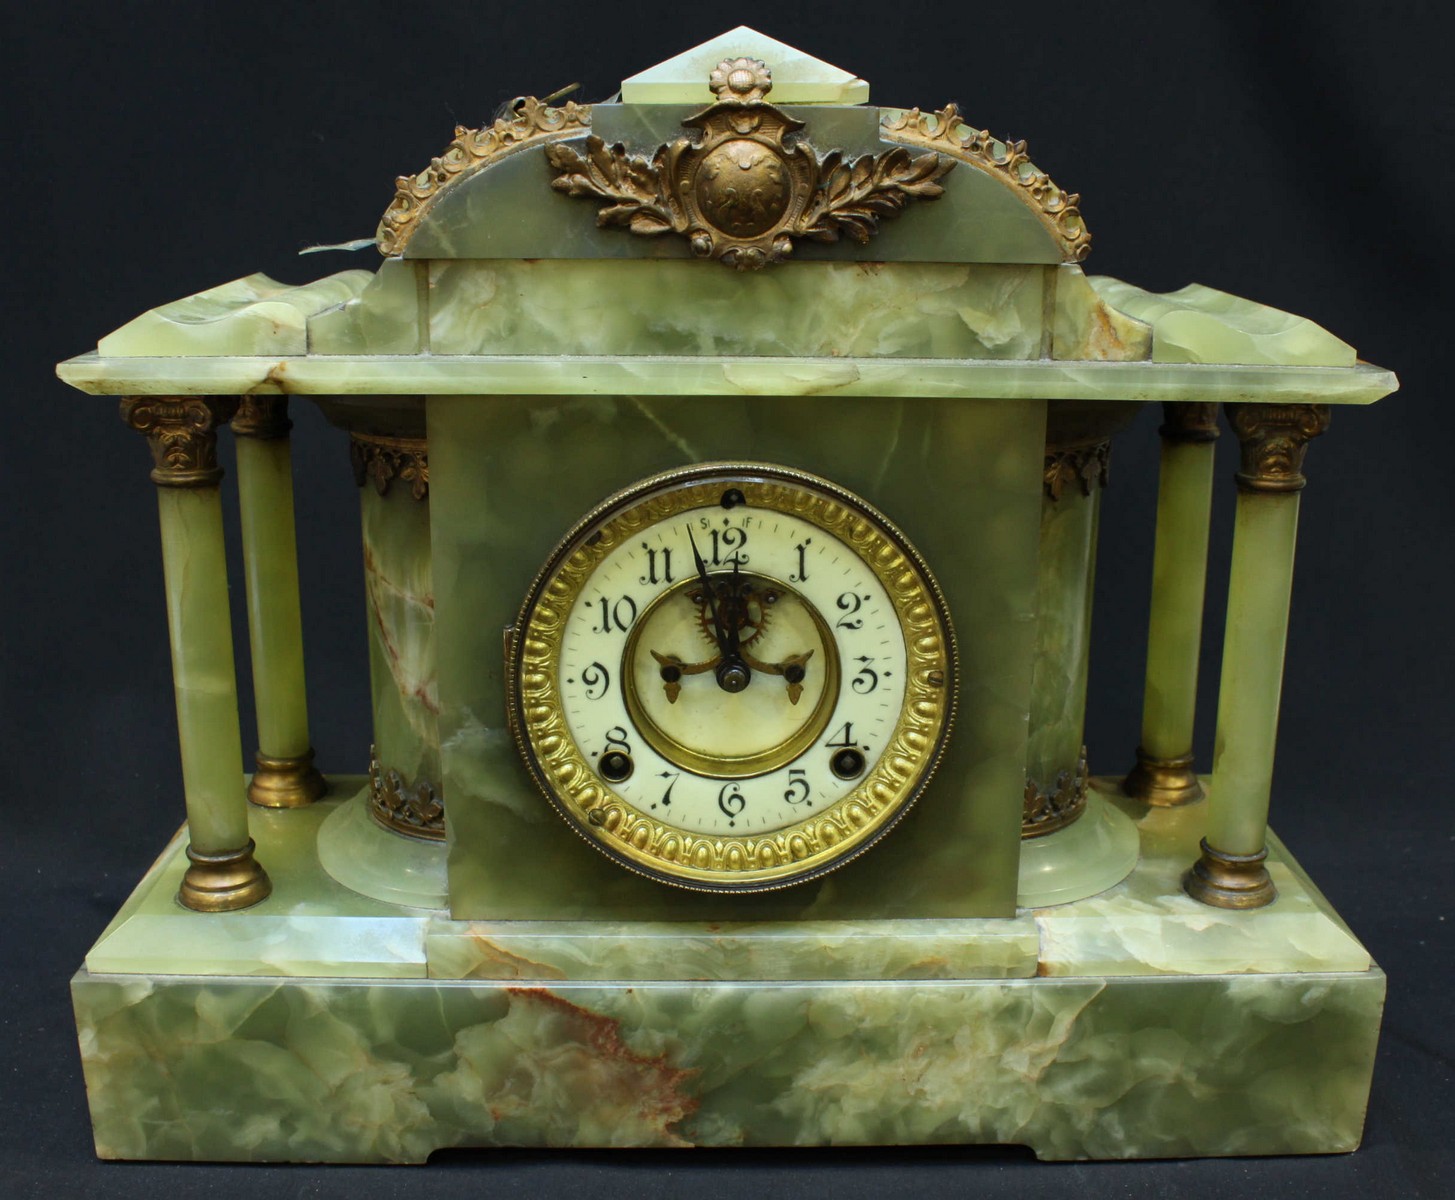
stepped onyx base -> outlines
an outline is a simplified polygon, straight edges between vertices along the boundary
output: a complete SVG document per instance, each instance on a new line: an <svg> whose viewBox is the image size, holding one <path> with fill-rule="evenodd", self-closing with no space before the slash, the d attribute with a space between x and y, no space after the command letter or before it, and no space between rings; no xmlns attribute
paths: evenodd
<svg viewBox="0 0 1455 1200"><path fill-rule="evenodd" d="M465 923L352 895L317 869L312 837L329 811L355 797L291 812L254 814L254 836L278 886L272 898L244 914L188 914L171 899L185 862L175 841L100 940L72 985L98 1153L105 1158L264 1161L421 1162L437 1148L464 1146L618 1147L974 1143L1027 1144L1043 1159L1317 1153L1353 1150L1360 1138L1384 993L1384 977L1276 841L1269 858L1280 900L1257 913L1210 911L1179 892L1175 879L1195 855L1202 805L1144 811L1122 802L1142 828L1143 860L1128 880L1097 898L1000 921L924 921L705 927L564 922Z"/></svg>

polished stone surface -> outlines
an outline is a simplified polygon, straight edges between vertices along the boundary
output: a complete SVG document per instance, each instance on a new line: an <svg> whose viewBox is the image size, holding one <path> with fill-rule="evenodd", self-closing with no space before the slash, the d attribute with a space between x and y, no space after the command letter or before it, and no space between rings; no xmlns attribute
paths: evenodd
<svg viewBox="0 0 1455 1200"><path fill-rule="evenodd" d="M1354 348L1306 318L1196 284L1165 294L1156 294L1109 277L1095 277L1091 283L1111 306L1153 326L1153 361L1164 363L1296 364L1351 368L1358 361Z"/></svg>
<svg viewBox="0 0 1455 1200"><path fill-rule="evenodd" d="M449 185L429 208L403 250L405 261L470 259L675 260L692 266L701 273L737 274L716 263L694 261L688 240L680 236L640 237L618 227L599 227L594 204L549 189L553 173L539 144L505 156ZM804 238L795 243L788 263L772 267L768 273L815 263L1040 264L1054 268L1065 259L1065 244L1049 230L1019 187L1008 186L1003 173L960 160L943 179L944 193L934 201L917 201L881 225L864 245L846 238L827 244ZM839 147L849 156L890 153L904 147L876 128L877 118L897 119L897 111L807 105L784 107L788 116L806 122L805 134L821 156ZM693 111L687 107L602 105L602 129L591 128L598 137L625 140L628 150L649 160L663 143L676 141L684 132L679 122ZM563 142L580 153L586 153L586 131Z"/></svg>
<svg viewBox="0 0 1455 1200"><path fill-rule="evenodd" d="M776 103L812 103L863 104L869 99L869 84L851 73L813 57L800 50L742 25L622 80L621 97L626 104L712 104L716 98L707 84L712 71L723 59L755 58L766 62L771 69L773 85L770 99Z"/></svg>
<svg viewBox="0 0 1455 1200"><path fill-rule="evenodd" d="M927 918L748 922L742 917L696 923L677 910L666 921L457 919L416 906L443 888L443 848L400 837L375 826L363 811L360 777L335 778L330 796L305 810L250 810L252 835L276 879L275 895L241 914L193 914L175 904L184 844L175 838L91 951L86 964L95 973L143 974L430 977L581 982L608 979L938 979L1366 971L1372 960L1276 838L1270 838L1269 868L1280 890L1275 905L1243 912L1208 908L1181 891L1180 875L1196 856L1209 809L1206 800L1173 810L1149 808L1121 795L1116 779L1094 778L1087 816L1062 833L1022 844L1021 888L1042 888L1046 905L1002 919ZM392 903L379 903L338 884L338 858L352 858L344 872L376 892L393 890ZM1112 879L1090 897L1061 904L1046 884L1081 892L1096 872ZM1037 879L1043 861L1064 854L1070 857Z"/></svg>
<svg viewBox="0 0 1455 1200"><path fill-rule="evenodd" d="M947 264L792 264L775 270L741 274L688 262L585 262L544 260L524 262L438 261L430 267L430 347L433 354L585 354L759 357L1028 359L1040 357L1047 267ZM1081 324L1092 325L1103 307L1090 291Z"/></svg>
<svg viewBox="0 0 1455 1200"><path fill-rule="evenodd" d="M299 758L311 753L307 704L290 438L236 438L237 478L245 583L249 615L249 644L260 752L272 758Z"/></svg>
<svg viewBox="0 0 1455 1200"><path fill-rule="evenodd" d="M1037 972L1039 931L1030 913L1004 919L768 922L507 922L435 922L427 935L427 956L431 978L490 980L861 980L903 980L1032 978Z"/></svg>
<svg viewBox="0 0 1455 1200"><path fill-rule="evenodd" d="M317 355L282 359L263 357L104 358L87 353L59 365L57 375L79 390L96 394L308 394L700 396L813 396L1007 399L1035 404L1050 399L1369 404L1393 392L1399 384L1392 371L1364 364L1348 368L1098 362L771 358L545 356Z"/></svg>
<svg viewBox="0 0 1455 1200"><path fill-rule="evenodd" d="M72 988L99 1155L110 1158L419 1162L440 1146L673 1146L1023 1143L1045 1159L1342 1152L1358 1145L1384 993L1384 976L1275 838L1269 860L1281 894L1271 908L1235 913L1197 905L1177 885L1206 819L1206 803L1147 811L1122 797L1113 779L1099 782L1101 802L1135 816L1143 854L1130 879L1095 897L1002 920L751 923L450 921L445 916L367 900L337 885L317 863L313 835L350 803L335 797L303 810L253 813L253 831L278 883L274 895L247 913L188 914L174 904L181 843L173 842L93 950Z"/></svg>
<svg viewBox="0 0 1455 1200"><path fill-rule="evenodd" d="M59 375L83 390L113 394L226 391L362 392L555 391L563 364L578 390L667 390L700 393L749 391L754 364L691 363L691 355L790 356L808 361L768 367L813 389L859 387L860 393L909 394L907 364L860 363L878 357L974 360L934 364L924 394L1171 399L1296 398L1366 404L1396 386L1392 374L1357 362L1352 348L1304 318L1197 285L1159 296L1113 279L1083 276L1079 268L943 263L801 263L747 277L680 261L439 263L428 270L391 259L373 276L358 269L292 288L255 275L155 309L101 340L98 352L62 363ZM661 320L647 321L629 304L635 323L617 329L606 297L624 285ZM868 306L842 333L802 302L809 294L819 303ZM532 357L553 352L583 356L578 365ZM433 361L422 352L470 356L469 362ZM564 294L576 298L569 311L548 311ZM628 374L591 383L614 368Z"/></svg>
<svg viewBox="0 0 1455 1200"><path fill-rule="evenodd" d="M332 275L302 286L285 285L257 273L147 311L99 341L98 350L104 356L287 355L308 353L307 326L310 317L361 293L374 277L369 271L358 269Z"/></svg>
<svg viewBox="0 0 1455 1200"><path fill-rule="evenodd" d="M383 827L370 812L368 786L361 786L354 796L336 805L317 831L317 850L320 866L335 881L365 897L408 908L446 910L448 902L447 858L444 842L411 837Z"/></svg>
<svg viewBox="0 0 1455 1200"><path fill-rule="evenodd" d="M72 985L99 1156L107 1158L417 1162L444 1146L627 1147L988 1143L1030 1145L1042 1159L1340 1152L1359 1144L1385 979L1377 969L1358 974L1106 979L724 985L677 983L516 985L496 982L203 980L78 974Z"/></svg>
<svg viewBox="0 0 1455 1200"><path fill-rule="evenodd" d="M1058 499L1043 499L1040 527L1037 608L1037 646L1033 670L1027 776L1044 793L1054 792L1062 772L1074 779L1083 748L1089 663L1091 652L1091 617L1101 485L1094 482L1088 495L1074 482L1065 487Z"/></svg>
<svg viewBox="0 0 1455 1200"><path fill-rule="evenodd" d="M450 826L452 906L457 916L478 919L861 919L1006 916L1014 907L1030 678L1045 419L1043 407L968 401L951 404L820 398L787 405L779 398L726 399L709 405L682 398L580 396L551 400L499 397L486 406L466 398L430 396L427 414L431 443L431 533L436 581L449 581L451 602L435 611L444 787ZM583 842L537 794L506 726L501 631L514 622L531 581L561 537L584 514L612 492L657 471L711 459L790 462L869 498L900 528L934 568L961 639L957 724L936 777L893 834L858 860L812 884L762 895L725 897L671 890L623 871ZM964 477L978 481L974 488L951 486Z"/></svg>
<svg viewBox="0 0 1455 1200"><path fill-rule="evenodd" d="M373 743L381 766L397 772L409 786L425 781L437 790L441 779L438 722L440 706L436 665L435 604L431 565L429 500L414 498L408 481L396 479L383 496L367 480L361 491L363 558L373 718Z"/></svg>
<svg viewBox="0 0 1455 1200"><path fill-rule="evenodd" d="M1093 796L1134 819L1142 842L1136 869L1117 887L1076 902L1035 911L1041 931L1041 975L1052 976L1364 971L1371 967L1371 958L1275 836L1270 833L1268 868L1280 890L1277 901L1265 909L1238 911L1213 908L1195 901L1181 889L1181 876L1198 855L1198 840L1205 833L1216 780L1203 777L1209 798L1178 808L1152 808L1121 795L1119 779L1093 778Z"/></svg>
<svg viewBox="0 0 1455 1200"><path fill-rule="evenodd" d="M417 978L426 976L424 938L430 912L366 898L335 881L320 865L316 844L319 831L346 801L358 796L363 782L358 776L331 778L329 795L311 805L286 811L248 807L250 831L274 883L273 894L257 906L235 913L206 914L189 912L174 900L184 869L185 829L173 840L87 956L87 969L94 972L155 973L162 975Z"/></svg>
<svg viewBox="0 0 1455 1200"><path fill-rule="evenodd" d="M1046 906L1064 906L1103 893L1123 882L1139 862L1140 842L1138 827L1119 807L1094 790L1089 790L1083 814L1065 829L1022 841L1018 878L1017 905L1023 909L1045 909L1051 917L1061 909Z"/></svg>
<svg viewBox="0 0 1455 1200"><path fill-rule="evenodd" d="M427 302L422 302L420 292L428 285L426 264L388 259L358 292L342 303L314 315L307 323L307 352L312 355L355 354L364 349L377 354L414 355L429 348L424 341L427 335L421 313L427 310Z"/></svg>

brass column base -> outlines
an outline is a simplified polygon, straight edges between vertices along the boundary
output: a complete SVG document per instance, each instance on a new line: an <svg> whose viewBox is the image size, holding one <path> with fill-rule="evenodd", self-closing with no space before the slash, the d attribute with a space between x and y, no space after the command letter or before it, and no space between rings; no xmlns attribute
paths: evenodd
<svg viewBox="0 0 1455 1200"><path fill-rule="evenodd" d="M327 790L327 781L313 765L314 751L310 748L305 754L291 758L272 758L260 752L256 754L257 769L248 787L248 798L253 804L268 808L294 808L306 806L324 795Z"/></svg>
<svg viewBox="0 0 1455 1200"><path fill-rule="evenodd" d="M1195 899L1210 906L1228 909L1250 909L1268 905L1276 898L1277 892L1264 863L1267 856L1266 848L1250 855L1233 855L1214 849L1204 837L1201 841L1201 857L1183 877L1184 890Z"/></svg>
<svg viewBox="0 0 1455 1200"><path fill-rule="evenodd" d="M1161 759L1150 756L1139 746L1136 753L1137 764L1123 781L1123 790L1126 795L1157 807L1174 807L1200 800L1205 793L1194 769L1194 757L1191 751L1175 758Z"/></svg>
<svg viewBox="0 0 1455 1200"><path fill-rule="evenodd" d="M214 854L201 854L189 846L186 851L190 863L179 890L178 898L185 907L201 912L226 912L247 908L266 898L271 893L272 885L268 875L254 857L255 843L250 838L243 848Z"/></svg>

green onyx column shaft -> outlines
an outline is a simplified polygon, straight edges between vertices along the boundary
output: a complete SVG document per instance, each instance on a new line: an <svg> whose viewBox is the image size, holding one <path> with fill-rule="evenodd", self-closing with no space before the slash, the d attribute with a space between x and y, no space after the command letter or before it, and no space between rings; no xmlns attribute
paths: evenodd
<svg viewBox="0 0 1455 1200"><path fill-rule="evenodd" d="M286 396L245 396L231 422L237 441L237 465L253 679L259 747L248 795L251 802L274 809L307 805L326 792L326 782L314 766L308 726L289 431Z"/></svg>
<svg viewBox="0 0 1455 1200"><path fill-rule="evenodd" d="M254 857L242 779L242 758L219 485L222 473L216 462L216 428L231 416L237 402L227 397L132 397L122 401L122 419L147 437L155 463L151 477L157 485L176 703L189 834L188 867L178 894L183 905L201 911L227 911L248 907L269 895L272 883Z"/></svg>
<svg viewBox="0 0 1455 1200"><path fill-rule="evenodd" d="M370 768L372 816L385 827L416 838L439 841L445 837L438 721L439 715L430 524L428 445L423 437L382 436L355 431L350 442L356 481L360 486L374 737Z"/></svg>
<svg viewBox="0 0 1455 1200"><path fill-rule="evenodd" d="M1085 807L1087 769L1083 742L1089 660L1092 587L1101 494L1106 478L1111 442L1104 440L1090 444L1048 450L1045 463L1038 575L1038 615L1036 655L1033 669L1022 829L1022 837L1037 837L1063 828L1079 817Z"/></svg>
<svg viewBox="0 0 1455 1200"><path fill-rule="evenodd" d="M1239 485L1220 689L1212 791L1201 857L1184 878L1185 888L1195 899L1223 908L1254 908L1270 903L1277 895L1263 861L1291 590L1300 491L1306 482L1301 472L1307 442L1327 429L1329 414L1326 405L1228 405L1228 416L1240 442L1242 465L1236 479Z"/></svg>
<svg viewBox="0 0 1455 1200"><path fill-rule="evenodd" d="M1136 764L1123 783L1126 794L1158 806L1173 806L1201 799L1203 792L1194 767L1193 743L1199 656L1203 616L1218 405L1203 403L1169 403L1164 406L1161 460L1141 737Z"/></svg>

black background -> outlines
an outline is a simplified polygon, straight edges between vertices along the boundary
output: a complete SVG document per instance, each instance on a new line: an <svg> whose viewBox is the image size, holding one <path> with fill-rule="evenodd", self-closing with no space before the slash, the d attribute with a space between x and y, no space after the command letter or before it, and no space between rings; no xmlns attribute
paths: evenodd
<svg viewBox="0 0 1455 1200"><path fill-rule="evenodd" d="M1451 1195L1452 1038L1452 698L1451 612L1455 407L1440 369L1451 359L1452 104L1446 6L1431 4L786 4L719 11L707 4L395 3L10 5L4 27L7 284L1 328L5 366L0 674L0 880L6 916L0 928L0 1195L333 1195L734 1194L1125 1196ZM1030 141L1036 163L1081 195L1095 243L1089 269L1164 291L1195 280L1311 317L1401 376L1403 391L1370 410L1335 409L1333 429L1310 449L1272 822L1391 977L1364 1149L1345 1158L1042 1166L1017 1149L469 1154L421 1169L111 1165L94 1161L65 982L182 815L154 500L143 443L119 424L114 401L76 394L55 381L52 368L145 308L260 269L291 283L374 261L373 252L296 259L303 245L371 236L400 172L420 169L460 124L482 124L503 100L581 81L583 101L608 97L619 79L743 21L870 79L876 102L934 107L955 99L972 122ZM324 770L361 770L367 749L368 700L355 503L343 439L305 401L293 404L313 735ZM1088 737L1094 771L1124 770L1136 743L1156 475L1156 414L1148 410L1117 447L1103 525ZM1232 499L1232 443L1221 443L1199 735L1200 765L1209 765ZM251 743L245 652L240 658L246 745Z"/></svg>

